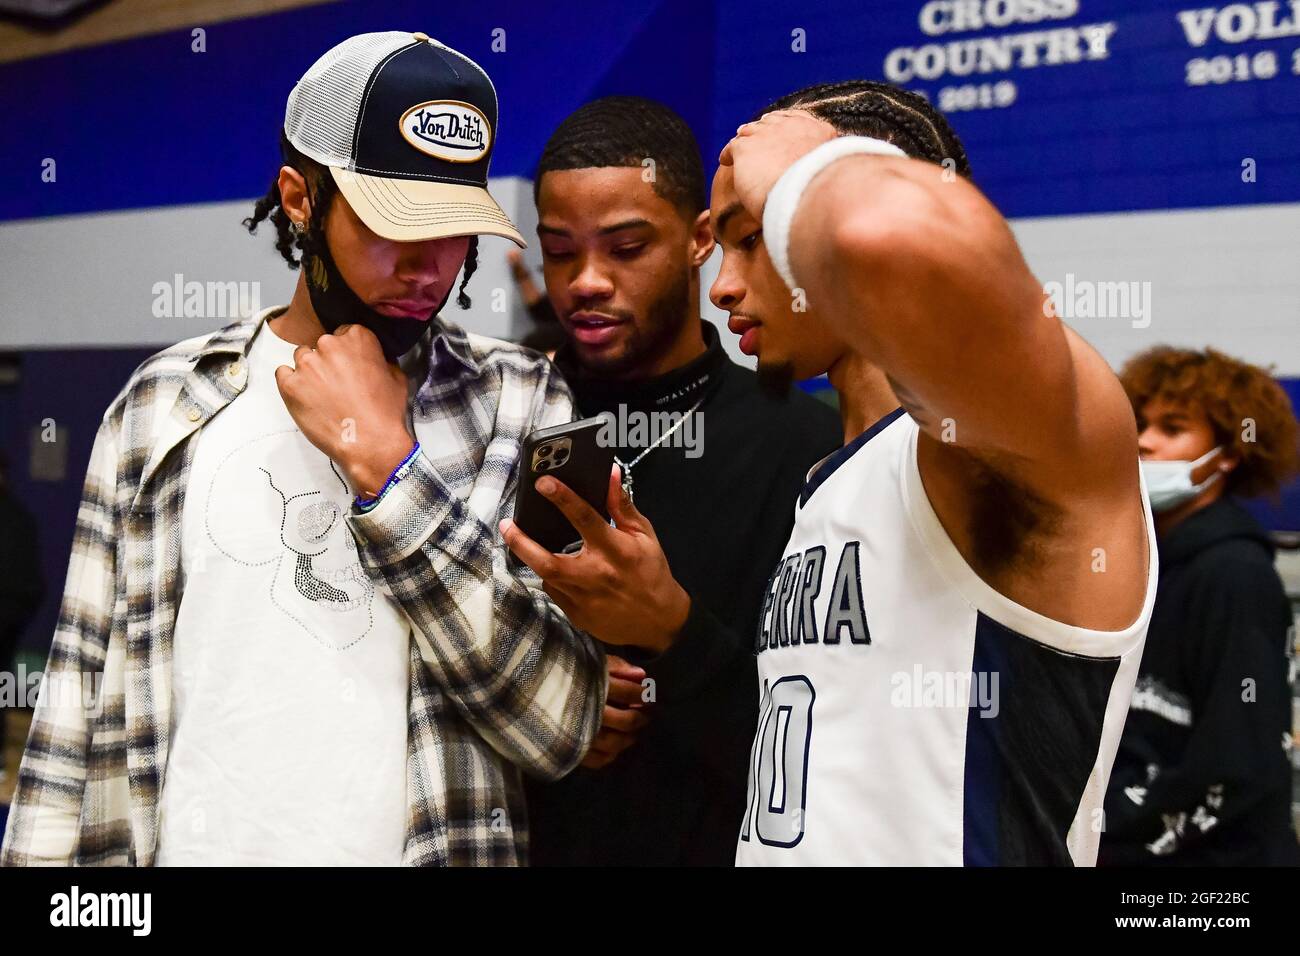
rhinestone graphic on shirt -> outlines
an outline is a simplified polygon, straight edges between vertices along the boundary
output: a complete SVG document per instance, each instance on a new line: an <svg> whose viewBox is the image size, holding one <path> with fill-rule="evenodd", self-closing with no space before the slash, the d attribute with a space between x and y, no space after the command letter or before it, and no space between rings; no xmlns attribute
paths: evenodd
<svg viewBox="0 0 1300 956"><path fill-rule="evenodd" d="M245 567L266 567L269 573L265 594L273 611L287 619L324 647L341 651L353 646L374 629L377 602L387 603L361 566L354 539L344 520L351 501L350 490L332 462L306 440L296 428L263 435L235 448L217 465L202 505L204 527L208 541L223 556Z"/></svg>

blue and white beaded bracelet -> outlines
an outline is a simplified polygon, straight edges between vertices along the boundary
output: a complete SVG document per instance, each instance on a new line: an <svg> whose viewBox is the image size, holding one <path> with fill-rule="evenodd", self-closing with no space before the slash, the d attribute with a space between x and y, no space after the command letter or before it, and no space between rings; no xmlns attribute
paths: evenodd
<svg viewBox="0 0 1300 956"><path fill-rule="evenodd" d="M363 499L360 495L356 497L354 503L357 508L364 513L370 511L382 500L386 493L404 477L409 464L419 452L420 445L417 439L411 451L393 471L374 499Z"/></svg>

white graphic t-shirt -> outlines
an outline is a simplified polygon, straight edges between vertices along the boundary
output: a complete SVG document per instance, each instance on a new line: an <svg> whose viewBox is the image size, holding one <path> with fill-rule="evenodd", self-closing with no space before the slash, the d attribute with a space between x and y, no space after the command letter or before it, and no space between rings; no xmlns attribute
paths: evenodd
<svg viewBox="0 0 1300 956"><path fill-rule="evenodd" d="M397 865L401 860L405 831L409 622L397 606L366 576L344 519L352 497L335 465L301 435L275 385L275 368L292 364L294 347L264 325L251 345L246 390L204 427L199 436L182 514L183 595L174 637L173 739L163 784L158 859L159 865Z"/></svg>

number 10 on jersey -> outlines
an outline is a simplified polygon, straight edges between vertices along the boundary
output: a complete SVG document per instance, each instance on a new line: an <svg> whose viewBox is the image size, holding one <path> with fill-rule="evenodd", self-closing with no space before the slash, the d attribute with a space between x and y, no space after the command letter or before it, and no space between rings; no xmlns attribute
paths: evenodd
<svg viewBox="0 0 1300 956"><path fill-rule="evenodd" d="M806 675L782 677L769 687L765 684L757 730L751 752L746 813L740 836L742 841L749 841L752 834L766 846L793 847L801 841L805 831L806 792L815 690Z"/></svg>

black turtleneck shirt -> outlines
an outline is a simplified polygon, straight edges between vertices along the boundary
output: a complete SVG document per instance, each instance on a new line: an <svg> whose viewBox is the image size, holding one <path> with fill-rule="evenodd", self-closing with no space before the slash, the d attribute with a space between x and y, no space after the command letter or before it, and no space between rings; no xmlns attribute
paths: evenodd
<svg viewBox="0 0 1300 956"><path fill-rule="evenodd" d="M606 412L685 412L703 397L696 426L697 456L671 438L632 468L634 504L652 522L673 574L692 599L688 620L671 648L657 658L627 647L609 649L643 668L654 681L655 701L635 743L602 770L580 768L556 783L527 782L533 865L732 865L746 794L746 775L760 697L753 648L767 575L780 558L792 527L795 502L810 466L842 444L842 429L835 411L800 391L780 400L759 391L755 373L732 362L723 351L716 328L703 322L706 354L653 381L621 382L586 377L567 346L556 353L556 363L571 387L583 417ZM649 442L615 452L627 464Z"/></svg>

